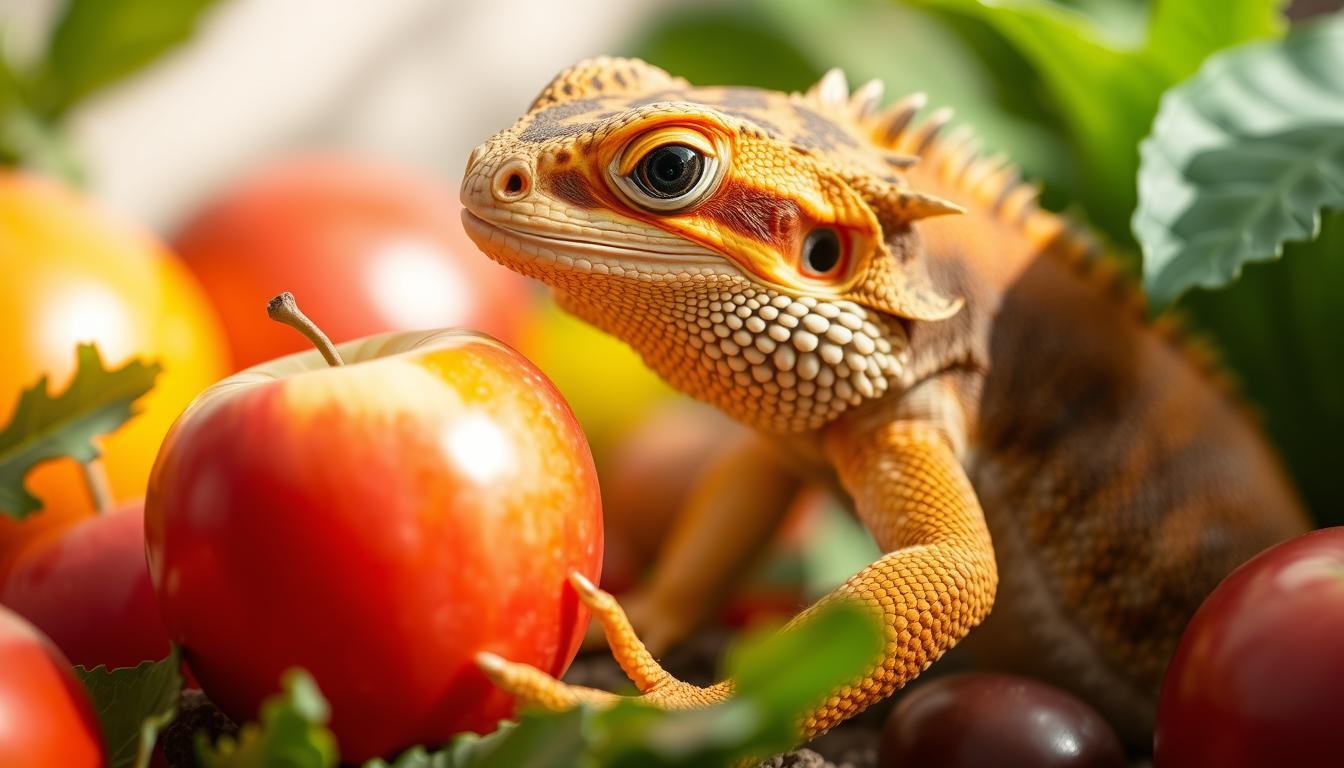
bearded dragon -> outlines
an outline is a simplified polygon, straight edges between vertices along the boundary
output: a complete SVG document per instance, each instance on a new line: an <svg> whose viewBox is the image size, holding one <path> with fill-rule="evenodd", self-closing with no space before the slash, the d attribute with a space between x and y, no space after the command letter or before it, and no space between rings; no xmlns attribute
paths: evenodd
<svg viewBox="0 0 1344 768"><path fill-rule="evenodd" d="M1085 234L1036 203L1036 193L1002 157L981 155L968 132L943 134L947 110L917 121L925 97L916 93L881 109L880 82L850 90L837 70L801 95L733 87L696 87L640 60L597 57L563 71L539 94L524 117L471 152L461 189L465 231L489 258L551 286L561 307L629 344L666 381L754 429L769 449L748 445L725 464L712 492L672 537L653 585L634 627L613 598L578 576L572 582L606 633L612 652L648 702L671 709L704 706L731 696L732 681L702 688L673 679L638 638L636 628L674 639L686 626L655 629L660 614L686 625L699 589L720 585L769 532L800 478L830 484L843 493L885 554L827 598L860 600L881 618L886 648L862 679L837 690L802 721L800 738L809 739L891 694L962 640L986 664L1043 678L1088 699L1140 751L1150 736L1163 669L1189 616L1221 577L1252 554L1307 527L1295 493L1246 410L1166 323L1146 321L1142 298ZM493 682L527 702L554 708L611 700L612 694L565 684L535 669L483 653L477 661Z"/></svg>

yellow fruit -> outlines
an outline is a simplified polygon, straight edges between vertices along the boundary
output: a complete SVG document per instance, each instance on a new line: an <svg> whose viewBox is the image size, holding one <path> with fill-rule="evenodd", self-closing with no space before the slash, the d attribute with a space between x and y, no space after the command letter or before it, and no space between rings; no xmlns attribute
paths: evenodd
<svg viewBox="0 0 1344 768"><path fill-rule="evenodd" d="M520 351L537 365L555 384L564 396L584 428L599 466L622 432L640 420L654 404L672 395L673 391L645 366L636 353L623 343L564 312L548 301L522 336Z"/></svg>

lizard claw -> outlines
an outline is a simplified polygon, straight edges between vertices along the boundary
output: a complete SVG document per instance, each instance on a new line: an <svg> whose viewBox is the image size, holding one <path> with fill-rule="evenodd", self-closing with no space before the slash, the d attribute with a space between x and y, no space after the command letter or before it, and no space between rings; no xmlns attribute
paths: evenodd
<svg viewBox="0 0 1344 768"><path fill-rule="evenodd" d="M493 653L481 652L476 654L475 661L478 667L497 687L515 697L521 704L551 710L563 710L570 709L581 703L604 704L614 703L619 697L609 692L567 684L532 666L509 661Z"/></svg>
<svg viewBox="0 0 1344 768"><path fill-rule="evenodd" d="M574 569L569 574L569 580L576 590L581 600L589 609L604 633L614 658L641 693L648 693L669 682L675 680L660 665L637 636L626 614L612 595L600 589L581 573Z"/></svg>
<svg viewBox="0 0 1344 768"><path fill-rule="evenodd" d="M599 588L577 571L571 571L568 579L605 633L614 657L642 694L638 699L651 705L669 709L681 709L705 706L724 700L732 691L727 683L703 688L679 681L663 669L639 640L625 614L613 596ZM565 683L532 666L509 661L493 653L481 652L475 656L476 664L496 686L517 698L523 704L554 710L568 709L582 703L608 706L621 698L612 693Z"/></svg>
<svg viewBox="0 0 1344 768"><path fill-rule="evenodd" d="M698 617L675 612L664 605L655 605L649 592L637 589L623 596L621 602L627 617L651 655L657 657L662 655L693 632L701 622ZM588 627L581 648L587 652L608 647L606 635L601 622L593 622Z"/></svg>

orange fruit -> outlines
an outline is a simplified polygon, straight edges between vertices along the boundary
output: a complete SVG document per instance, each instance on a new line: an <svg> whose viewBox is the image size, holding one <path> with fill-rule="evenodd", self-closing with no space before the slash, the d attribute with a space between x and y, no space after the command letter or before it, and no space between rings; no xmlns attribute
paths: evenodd
<svg viewBox="0 0 1344 768"><path fill-rule="evenodd" d="M140 401L140 414L102 441L103 462L115 500L141 498L160 443L170 425L194 396L229 370L223 334L213 310L192 275L150 234L98 210L81 195L54 182L12 171L0 171L0 384L0 424L8 424L21 391L33 385L43 373L50 375L49 391L60 392L74 373L76 343L96 341L106 366L113 369L134 356L159 362L163 369L152 392ZM21 545L91 514L93 505L76 461L63 459L40 464L28 475L28 484L45 508L20 522L0 513L0 574Z"/></svg>

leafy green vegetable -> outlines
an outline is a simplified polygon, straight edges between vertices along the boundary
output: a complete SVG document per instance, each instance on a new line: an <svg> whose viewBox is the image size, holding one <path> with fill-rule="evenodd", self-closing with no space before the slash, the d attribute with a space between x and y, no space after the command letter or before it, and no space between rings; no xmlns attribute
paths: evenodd
<svg viewBox="0 0 1344 768"><path fill-rule="evenodd" d="M168 657L159 661L146 661L137 666L109 670L102 665L91 669L75 666L75 673L88 691L97 713L108 752L109 765L113 768L147 768L159 732L175 718L182 684L180 651L175 645Z"/></svg>
<svg viewBox="0 0 1344 768"><path fill-rule="evenodd" d="M1278 258L1286 241L1314 238L1319 232L1321 208L1344 208L1344 15L1302 27L1284 40L1242 47L1214 57L1190 80L1165 95L1150 137L1142 143L1138 207L1132 226L1144 250L1144 275L1149 297L1157 305L1165 305L1191 287L1219 288L1235 280L1246 262Z"/></svg>
<svg viewBox="0 0 1344 768"><path fill-rule="evenodd" d="M1073 202L1083 204L1091 220L1122 242L1129 239L1128 218L1136 200L1134 180L1138 166L1137 145L1147 132L1163 91L1191 74L1209 54L1224 47L1280 34L1284 26L1278 11L1284 0L1164 0L1156 3L1149 22L1146 41L1141 44L1116 39L1090 17L1047 0L905 0L911 4L971 15L989 24L1029 60L1057 102L1057 108L1074 142L1082 173L1071 185Z"/></svg>
<svg viewBox="0 0 1344 768"><path fill-rule="evenodd" d="M45 63L37 77L35 98L40 112L47 117L58 117L84 97L139 70L173 47L190 38L202 14L216 0L69 0L50 38Z"/></svg>
<svg viewBox="0 0 1344 768"><path fill-rule="evenodd" d="M698 710L668 712L627 699L608 709L581 708L563 713L525 712L516 726L485 737L460 740L436 756L417 753L399 759L421 761L392 764L400 768L431 766L435 768L596 768L700 768L732 765L746 758L757 758L793 747L800 719L834 690L858 677L879 656L882 635L871 612L851 603L836 602L822 607L807 621L782 632L759 635L746 641L729 658L726 674L736 682L735 696L721 704Z"/></svg>
<svg viewBox="0 0 1344 768"><path fill-rule="evenodd" d="M0 511L20 519L40 508L40 502L25 489L23 482L28 471L40 462L67 456L86 463L98 458L99 452L92 439L116 429L136 413L134 402L149 391L160 369L158 365L132 360L116 370L106 370L95 344L80 344L77 348L77 370L67 389L55 398L48 393L48 377L43 375L34 386L21 393L10 422L0 433Z"/></svg>
<svg viewBox="0 0 1344 768"><path fill-rule="evenodd" d="M212 748L202 733L198 735L197 746L198 761L202 768L333 768L337 763L337 748L335 739L325 725L330 715L329 707L311 677L303 670L291 669L282 678L283 691L267 699L261 709L261 724L250 723L243 726L236 739L224 735Z"/></svg>

